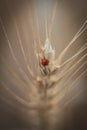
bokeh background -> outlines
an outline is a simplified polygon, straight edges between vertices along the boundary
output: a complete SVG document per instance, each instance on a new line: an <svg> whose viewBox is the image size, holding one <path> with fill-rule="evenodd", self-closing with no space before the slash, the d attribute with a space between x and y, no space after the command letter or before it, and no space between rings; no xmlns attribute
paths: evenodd
<svg viewBox="0 0 87 130"><path fill-rule="evenodd" d="M37 71L34 66L36 62L36 59L34 55L33 49L33 45L34 39L38 42L37 33L37 18L38 20L40 29L39 30L39 34L43 45L46 37L45 34L45 23L44 19L47 18L48 26L50 23L50 19L55 1L56 0L43 0L45 1L39 0L0 0L0 16L2 20L8 36L7 40L2 30L2 26L0 23L0 81L3 81L5 83L4 85L0 82L0 130L19 130L21 129L26 130L30 129L31 130L39 130L48 128L43 126L43 129L40 125L40 116L38 116L37 107L39 108L38 98L37 93L37 88L31 83L30 76L27 70L22 53L21 52L19 41L17 35L16 28L14 20L15 19L17 24L17 28L18 28L25 53L29 64L32 70L33 70L36 76ZM78 30L81 26L87 19L87 0L57 0L57 8L51 37L52 45L56 51L56 58L60 53L68 44ZM59 106L55 109L55 105L52 109L57 112L57 117L52 120L51 119L52 117L47 120L49 120L55 124L51 129L62 130L87 130L87 72L84 77L80 81L78 90L75 89L74 94L69 98L76 96L81 91L80 95L75 98L74 103L71 102L58 116L58 112ZM87 41L87 30L76 42L70 49L64 58L64 60L68 59L71 56L76 53L81 46ZM10 50L8 44L8 38L11 43L11 45L19 63L19 66L18 67L13 58ZM22 72L20 73L19 67L21 66L25 73ZM55 112L53 114L54 118L56 115ZM34 31L33 32L31 26L33 26ZM86 64L83 69L86 70ZM86 57L83 62L87 60ZM58 97L57 95L56 100L57 102ZM25 72L27 76L26 79ZM77 76L80 74L78 72ZM85 51L84 55L87 52ZM49 114L48 115L50 118Z"/></svg>

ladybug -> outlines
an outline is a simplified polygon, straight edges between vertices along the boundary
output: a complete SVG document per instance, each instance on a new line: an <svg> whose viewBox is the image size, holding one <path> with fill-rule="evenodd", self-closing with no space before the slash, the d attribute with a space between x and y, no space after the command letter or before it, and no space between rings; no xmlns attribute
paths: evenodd
<svg viewBox="0 0 87 130"><path fill-rule="evenodd" d="M44 57L41 61L41 63L43 66L47 66L49 64L49 60L45 58Z"/></svg>

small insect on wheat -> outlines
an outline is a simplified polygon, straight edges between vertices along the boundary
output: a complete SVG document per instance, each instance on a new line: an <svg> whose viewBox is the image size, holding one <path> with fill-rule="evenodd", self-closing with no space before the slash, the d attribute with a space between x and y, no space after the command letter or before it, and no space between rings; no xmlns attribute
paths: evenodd
<svg viewBox="0 0 87 130"><path fill-rule="evenodd" d="M45 75L47 75L54 71L56 67L55 64L55 60L54 62L55 58L55 50L53 50L51 45L49 39L46 39L44 47L41 49L41 54L40 52L38 56L39 60L39 64L41 69L41 72Z"/></svg>

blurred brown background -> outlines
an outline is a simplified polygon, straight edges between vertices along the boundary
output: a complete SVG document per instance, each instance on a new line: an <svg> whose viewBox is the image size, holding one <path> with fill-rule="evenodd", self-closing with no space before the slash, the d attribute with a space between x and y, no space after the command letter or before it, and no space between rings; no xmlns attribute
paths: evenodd
<svg viewBox="0 0 87 130"><path fill-rule="evenodd" d="M37 9L38 19L39 17L40 32L42 40L43 45L44 44L45 38L45 34L44 17L46 12L46 16L48 19L48 25L51 13L55 0L43 0L45 1L39 0L32 1L28 0L0 0L0 16L2 19L7 32L9 38L16 56L17 56L19 62L22 67L27 74L28 76L27 70L25 66L24 61L22 58L23 57L20 50L17 37L16 31L12 17L13 16L15 16L20 32L21 37L24 49L26 53L26 55L29 61L27 62L31 63L31 67L33 68L35 62L33 56L32 48L33 44L32 44L35 33L31 33L31 25L29 22L32 17L33 19L33 25L36 31L36 20L34 15L35 13L35 8ZM56 47L56 58L59 54L66 46L73 37L74 35L84 22L87 18L87 1L85 0L60 0L59 2L58 0L57 12L55 18L52 34L52 44L55 49ZM38 114L33 112L32 108L28 108L27 106L24 106L20 103L4 88L2 84L0 84L0 130L6 129L17 130L23 129L26 130L28 129L33 130L33 129L38 130L39 128L37 115ZM28 81L27 88L22 88L22 83L18 82L16 82L16 80L12 78L11 73L8 68L10 67L10 69L15 71L18 76L20 77L20 81L26 82L24 77L20 73L15 62L14 61L10 52L7 42L7 40L4 35L2 30L2 26L0 24L0 80L5 81L6 85L13 91L28 102L32 102L32 100L35 101L31 94L31 99L30 96L31 90L29 86L30 81ZM69 106L65 110L65 114L62 120L62 122L57 125L56 125L55 129L60 130L86 130L87 128L87 73L82 80L81 84L83 87L85 91L83 91L79 97L80 98L79 102L72 106L73 107ZM87 30L83 37L80 38L77 42L70 50L67 54L65 58L66 59L68 58L76 52L78 48L86 42L87 38ZM35 114L36 118L32 116L30 116L34 114ZM2 60L3 58L4 56L6 60ZM35 69L34 68L35 74L37 73ZM34 124L31 122L35 122L35 125L31 125ZM27 112L24 111L26 108ZM85 68L83 69L86 69L86 65ZM30 57L31 61L29 59ZM29 114L28 112L29 109ZM33 119L30 118L32 117Z"/></svg>

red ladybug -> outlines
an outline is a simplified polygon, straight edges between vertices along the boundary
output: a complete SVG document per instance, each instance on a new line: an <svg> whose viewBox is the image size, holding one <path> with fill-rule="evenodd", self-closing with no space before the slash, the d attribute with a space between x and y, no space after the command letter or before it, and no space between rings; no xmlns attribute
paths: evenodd
<svg viewBox="0 0 87 130"><path fill-rule="evenodd" d="M46 59L44 57L41 61L41 63L43 66L47 66L49 63L50 62Z"/></svg>

